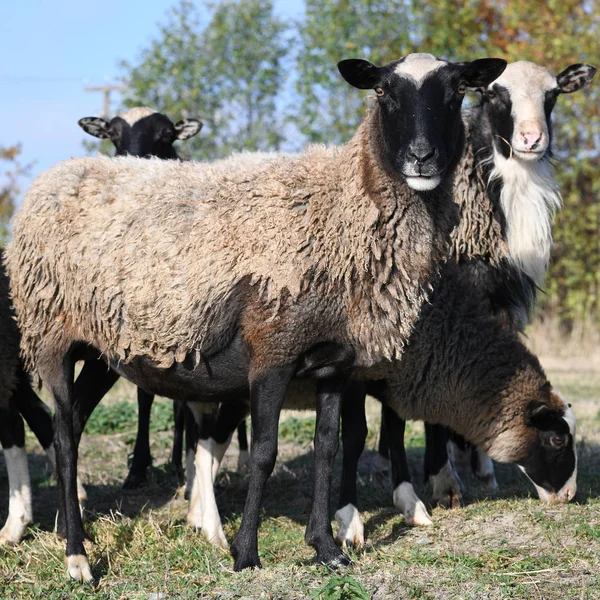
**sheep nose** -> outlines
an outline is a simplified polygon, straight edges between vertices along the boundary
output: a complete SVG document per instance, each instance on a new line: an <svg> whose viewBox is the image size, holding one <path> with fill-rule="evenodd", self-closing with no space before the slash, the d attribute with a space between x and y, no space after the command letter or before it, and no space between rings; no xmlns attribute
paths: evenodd
<svg viewBox="0 0 600 600"><path fill-rule="evenodd" d="M520 134L526 150L531 151L535 150L539 146L541 142L543 137L543 133L539 128L535 127L528 127L521 129Z"/></svg>
<svg viewBox="0 0 600 600"><path fill-rule="evenodd" d="M436 147L432 146L427 147L420 145L416 145L414 146L410 146L407 152L408 159L414 160L420 167L436 155L437 151Z"/></svg>

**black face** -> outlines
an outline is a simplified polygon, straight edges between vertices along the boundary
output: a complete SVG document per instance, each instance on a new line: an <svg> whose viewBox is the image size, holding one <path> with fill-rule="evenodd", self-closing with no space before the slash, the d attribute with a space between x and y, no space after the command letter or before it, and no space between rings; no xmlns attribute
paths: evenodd
<svg viewBox="0 0 600 600"><path fill-rule="evenodd" d="M172 144L177 139L175 127L167 117L159 113L154 113L137 121L131 126L120 117L115 117L110 123L110 136L116 148L115 156L128 155L146 158L153 156L163 159L174 159L179 158Z"/></svg>
<svg viewBox="0 0 600 600"><path fill-rule="evenodd" d="M175 124L165 115L158 113L153 113L136 121L131 126L124 118L116 117L109 122L103 119L95 117L82 118L78 123L88 134L105 139L111 139L116 149L115 156L127 155L148 158L152 156L163 159L175 159L179 158L172 144L177 140L185 140L197 134L202 129L202 122L196 119L183 119Z"/></svg>
<svg viewBox="0 0 600 600"><path fill-rule="evenodd" d="M358 60L341 61L338 66L342 75L351 84L362 89L373 88L376 93L379 126L377 145L381 162L388 172L405 179L410 187L419 190L434 189L455 165L462 151L463 137L461 106L465 91L476 81L490 82L502 72L506 64L504 60L486 59L460 65L438 61L433 57L423 59L427 72L417 77L411 74L411 66L404 71L410 56L383 67L377 67L366 61Z"/></svg>
<svg viewBox="0 0 600 600"><path fill-rule="evenodd" d="M529 450L529 455L520 464L528 476L535 484L551 494L559 492L574 474L576 467L576 457L573 437L568 424L563 415L542 403L532 402L528 408L526 419L527 424L535 429L536 439L535 443Z"/></svg>

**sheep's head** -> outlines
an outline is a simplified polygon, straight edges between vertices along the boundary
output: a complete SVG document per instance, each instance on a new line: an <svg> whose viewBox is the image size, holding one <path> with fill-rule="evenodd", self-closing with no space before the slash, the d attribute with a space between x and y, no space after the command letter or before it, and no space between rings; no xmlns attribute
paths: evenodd
<svg viewBox="0 0 600 600"><path fill-rule="evenodd" d="M506 61L499 59L481 59L470 63L454 64L439 59L429 54L411 54L383 67L378 67L365 60L355 59L341 61L338 65L340 72L347 82L359 89L375 89L378 114L377 125L378 131L372 132L373 140L384 168L389 172L404 179L411 188L421 191L435 189L454 166L462 151L462 134L461 105L467 87L486 86L500 75L506 66Z"/></svg>
<svg viewBox="0 0 600 600"><path fill-rule="evenodd" d="M568 502L574 498L577 487L576 420L569 404L546 382L534 395L535 399L529 399L524 406L524 413L520 418L514 419L508 428L495 439L488 451L491 457L504 462L515 462L535 486L541 500L549 503L560 502Z"/></svg>
<svg viewBox="0 0 600 600"><path fill-rule="evenodd" d="M173 145L176 140L183 140L191 138L201 130L203 123L196 119L183 119L175 124L166 116L151 109L143 107L136 107L108 121L97 117L90 117L79 119L78 124L89 134L102 139L110 139L116 147L115 156L129 155L147 158L153 156L163 159L174 159L178 157Z"/></svg>
<svg viewBox="0 0 600 600"><path fill-rule="evenodd" d="M548 152L551 140L551 114L560 93L572 93L586 86L594 76L597 68L584 64L574 64L555 76L546 68L531 62L519 61L508 65L502 75L482 91L481 105L486 115L496 150L506 158L514 158L527 161L539 160Z"/></svg>

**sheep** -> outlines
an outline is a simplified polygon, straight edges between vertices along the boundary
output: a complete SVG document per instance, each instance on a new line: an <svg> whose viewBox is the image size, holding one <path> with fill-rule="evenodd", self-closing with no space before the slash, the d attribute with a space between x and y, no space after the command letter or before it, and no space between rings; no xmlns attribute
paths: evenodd
<svg viewBox="0 0 600 600"><path fill-rule="evenodd" d="M88 134L101 139L110 139L114 144L117 156L129 155L143 157L155 156L162 159L175 159L179 157L172 143L178 140L185 140L194 136L201 130L203 125L202 121L192 118L185 118L174 124L167 116L147 107L134 107L108 121L99 117L84 117L78 121L79 126Z"/></svg>
<svg viewBox="0 0 600 600"><path fill-rule="evenodd" d="M55 399L56 445L59 478L66 517L68 571L74 579L93 580L83 545L83 527L74 499L76 448L72 430L74 360L103 360L120 375L154 393L188 401L216 402L249 390L253 432L249 488L241 526L232 545L235 570L259 566L257 531L262 491L276 459L278 417L288 382L297 375L317 379L317 414L314 497L306 537L321 562L337 567L350 561L334 543L327 511L332 462L337 446L341 394L350 369L400 357L444 256L456 216L450 189L454 167L462 151L461 102L467 87L487 85L505 68L505 61L487 58L458 66L425 54L414 54L381 68L360 59L339 62L340 74L354 87L376 90L377 99L348 145L338 148L310 147L297 158L279 157L266 166L230 173L209 165L126 158L75 159L59 164L36 178L16 216L7 260L27 368L39 374ZM398 106L398 101L412 104L411 115Z"/></svg>
<svg viewBox="0 0 600 600"><path fill-rule="evenodd" d="M471 273L471 282L484 296L492 313L501 315L508 327L520 332L527 324L535 301L537 290L542 284L549 260L552 241L551 224L554 213L561 205L559 189L550 172L551 111L559 94L575 92L589 83L596 72L595 67L580 64L572 65L555 77L548 69L530 62L520 61L508 65L502 75L485 89L480 90L481 100L465 116L467 135L464 154L456 173L455 196L461 211L461 224L452 234L453 258ZM449 444L452 461L447 461L445 428L426 425L427 446L425 471L432 483L434 500L449 504L461 500L461 483L451 463L469 464L455 445ZM428 525L432 523L425 507L413 490L403 448L396 448L393 472L394 502L410 525ZM481 449L477 449L475 475L485 483L489 493L497 488L492 462ZM351 501L341 501L339 515L341 541L350 542L343 534L347 531L359 531L362 526L348 524L357 512ZM402 439L404 424L392 415L393 423L385 426L394 442ZM356 498L356 493L346 493L343 498ZM456 441L464 448L465 442L460 438ZM538 489L541 499L548 497Z"/></svg>
<svg viewBox="0 0 600 600"><path fill-rule="evenodd" d="M102 139L109 139L114 143L116 156L128 155L148 158L152 156L163 159L178 159L179 157L173 145L175 141L188 139L196 135L202 129L203 123L197 119L186 118L174 124L167 116L147 107L134 107L108 121L98 117L86 117L79 120L78 124L86 133ZM138 428L133 453L133 459L127 476L123 484L124 489L135 489L146 481L148 468L152 463L149 440L150 415L154 397L138 387ZM170 461L179 473L182 466L182 450L183 432L187 418L192 420L184 405L176 402L173 448ZM77 430L82 430L95 405L89 405L89 399L94 397L99 401L98 396L91 391L82 395L85 401L78 414L80 422L76 424ZM240 423L239 433L240 447L246 454L240 456L240 469L247 462L247 443L245 425ZM189 455L193 456L194 438L189 435L186 438L187 454L188 458L186 462L189 470ZM193 427L187 428L188 434L193 434ZM99 383L90 381L93 386Z"/></svg>

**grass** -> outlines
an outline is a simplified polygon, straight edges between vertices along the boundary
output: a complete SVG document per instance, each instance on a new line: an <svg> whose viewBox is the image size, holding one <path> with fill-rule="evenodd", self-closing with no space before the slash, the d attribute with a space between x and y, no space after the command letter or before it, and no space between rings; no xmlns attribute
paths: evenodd
<svg viewBox="0 0 600 600"><path fill-rule="evenodd" d="M0 598L114 598L154 600L176 598L300 598L334 600L417 598L502 599L506 598L597 599L600 593L600 373L581 362L550 361L549 378L572 404L578 417L579 487L576 502L566 506L545 506L533 497L531 485L510 465L496 465L501 493L486 500L476 483L471 481L465 509L432 508L434 527L426 529L409 528L392 504L390 485L372 472L379 427L379 405L368 402L369 438L359 469L359 496L365 524L367 547L352 555L354 566L335 574L314 563L313 553L303 540L310 501L313 419L305 413L284 413L280 426L280 451L278 464L265 492L259 543L264 570L234 574L230 556L211 547L185 524L186 505L175 474L165 467L172 443L170 428L172 410L170 402L156 400L153 410L152 452L155 459L149 483L135 493L121 490L136 426L134 388L121 382L90 422L91 431L81 444L80 469L90 497L86 511L89 558L100 585L94 590L68 580L63 560L64 542L52 534L56 497L55 480L48 474L44 458L31 435L27 439L34 491L35 523L19 548L0 548ZM224 468L217 480L217 497L227 537L231 541L239 526L245 497L246 479L234 471L238 452L234 443L225 458ZM420 477L424 447L423 426L409 423L406 436L416 489L427 501L430 492ZM2 496L0 519L6 518L6 472L0 463L0 488ZM339 486L340 466L338 457L334 482L335 494Z"/></svg>

